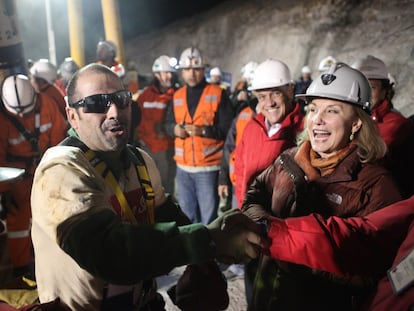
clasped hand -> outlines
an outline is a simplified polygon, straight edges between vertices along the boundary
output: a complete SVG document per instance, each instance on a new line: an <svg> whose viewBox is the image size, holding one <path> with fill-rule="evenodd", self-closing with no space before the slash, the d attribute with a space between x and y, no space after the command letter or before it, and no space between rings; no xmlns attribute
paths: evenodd
<svg viewBox="0 0 414 311"><path fill-rule="evenodd" d="M216 259L226 264L246 262L259 256L262 249L268 249L271 243L270 239L262 234L262 230L261 226L237 210L230 210L207 226L210 232L212 239L215 244L215 255Z"/></svg>

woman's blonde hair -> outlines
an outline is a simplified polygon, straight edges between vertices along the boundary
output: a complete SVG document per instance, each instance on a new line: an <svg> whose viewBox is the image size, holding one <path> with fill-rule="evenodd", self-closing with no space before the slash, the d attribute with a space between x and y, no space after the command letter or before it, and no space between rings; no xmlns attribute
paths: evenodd
<svg viewBox="0 0 414 311"><path fill-rule="evenodd" d="M384 141L379 134L375 123L371 116L364 111L360 108L353 106L353 108L357 116L362 122L361 126L358 132L354 133L354 138L352 141L353 144L357 145L357 152L362 163L371 163L376 161L384 157L387 151L387 147ZM301 145L305 141L309 140L309 136L306 128L306 124L308 120L308 113L305 118L305 122L304 129L297 137L297 145Z"/></svg>

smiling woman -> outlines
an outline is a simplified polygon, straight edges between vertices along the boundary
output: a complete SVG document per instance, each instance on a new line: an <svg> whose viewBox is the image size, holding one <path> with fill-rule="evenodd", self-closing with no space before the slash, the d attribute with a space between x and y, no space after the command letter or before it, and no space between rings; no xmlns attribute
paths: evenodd
<svg viewBox="0 0 414 311"><path fill-rule="evenodd" d="M301 94L308 104L305 120L305 129L301 135L298 147L291 148L282 153L274 163L260 174L249 187L242 206L243 212L256 221L266 221L270 215L282 218L306 215L315 212L327 216L333 215L342 217L363 216L401 199L401 195L390 174L376 162L384 156L386 149L385 144L380 137L370 116L371 100L369 83L362 73L344 64L340 63L332 66L329 71L313 81L305 94ZM321 310L350 310L354 294L358 298L358 289L369 288L376 280L368 280L356 285L350 280L333 278L325 273L275 261L264 255L260 259L255 281L250 310L260 310L280 308L286 310L300 310L304 309Z"/></svg>

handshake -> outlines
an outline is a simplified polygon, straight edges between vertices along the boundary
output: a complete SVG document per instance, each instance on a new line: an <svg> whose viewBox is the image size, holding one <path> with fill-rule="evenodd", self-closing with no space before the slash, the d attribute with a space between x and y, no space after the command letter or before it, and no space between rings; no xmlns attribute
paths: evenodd
<svg viewBox="0 0 414 311"><path fill-rule="evenodd" d="M217 260L226 264L247 262L259 256L262 250L267 251L271 244L271 240L264 233L263 226L255 222L242 213L238 210L230 210L219 217L207 226L212 239L214 251L214 256Z"/></svg>
<svg viewBox="0 0 414 311"><path fill-rule="evenodd" d="M207 226L212 239L214 251L214 256L217 260L226 264L246 262L254 258L258 257L262 249L267 250L270 246L270 239L263 232L263 228L238 210L230 210L225 213ZM176 285L172 286L167 292L172 301L183 311L215 311L228 309L229 301L229 296L227 290L227 282L220 270L216 262L212 260L202 263L188 265Z"/></svg>

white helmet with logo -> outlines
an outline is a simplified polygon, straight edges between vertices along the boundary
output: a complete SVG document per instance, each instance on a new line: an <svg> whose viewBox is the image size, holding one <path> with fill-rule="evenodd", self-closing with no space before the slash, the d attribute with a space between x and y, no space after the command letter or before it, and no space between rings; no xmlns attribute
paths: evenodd
<svg viewBox="0 0 414 311"><path fill-rule="evenodd" d="M337 63L337 61L334 57L330 56L328 56L321 60L319 65L318 70L321 72L327 71L333 64Z"/></svg>
<svg viewBox="0 0 414 311"><path fill-rule="evenodd" d="M191 68L203 68L205 67L205 63L201 55L199 50L196 48L191 47L186 49L181 53L181 54L179 62L179 67L180 69Z"/></svg>
<svg viewBox="0 0 414 311"><path fill-rule="evenodd" d="M171 65L173 62L169 56L165 55L160 55L154 62L152 68L153 73L160 72L174 72L176 71L174 67Z"/></svg>
<svg viewBox="0 0 414 311"><path fill-rule="evenodd" d="M57 70L55 66L47 59L40 59L34 63L31 67L30 69L30 73L33 77L37 78L41 78L45 80L50 84L52 84L56 81L57 75Z"/></svg>
<svg viewBox="0 0 414 311"><path fill-rule="evenodd" d="M344 63L334 63L327 72L323 73L311 83L306 92L306 94L299 94L295 97L303 98L308 101L314 98L325 98L337 100L349 103L358 106L368 113L371 113L371 88L368 80L361 72L351 67Z"/></svg>
<svg viewBox="0 0 414 311"><path fill-rule="evenodd" d="M293 83L290 71L287 65L281 61L274 59L267 59L267 60L258 65L255 71L251 84L250 90L256 90L272 88L283 86L288 84Z"/></svg>
<svg viewBox="0 0 414 311"><path fill-rule="evenodd" d="M364 58L359 60L352 65L352 67L359 70L360 71L369 79L389 80L388 74L388 70L385 64L382 60L371 55L368 55L368 56Z"/></svg>
<svg viewBox="0 0 414 311"><path fill-rule="evenodd" d="M4 81L2 87L2 100L6 109L11 113L15 115L20 113L25 114L33 110L35 105L35 91L31 84L29 79L27 76L20 74L7 77Z"/></svg>

